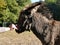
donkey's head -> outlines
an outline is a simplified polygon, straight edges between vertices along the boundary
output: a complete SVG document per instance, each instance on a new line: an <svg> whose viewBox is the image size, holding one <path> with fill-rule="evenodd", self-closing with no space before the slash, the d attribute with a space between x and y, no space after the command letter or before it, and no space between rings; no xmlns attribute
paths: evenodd
<svg viewBox="0 0 60 45"><path fill-rule="evenodd" d="M44 17L51 18L50 15L51 17L50 12L46 12L48 11L50 10L45 9L46 7L43 3L38 3L34 4L34 5L32 4L34 6L28 7L28 8L23 10L23 11L20 12L20 16L19 17L17 26L18 30L18 32L22 32L26 30L30 30L33 24L32 25L33 19L32 21L33 16L37 16L33 14L38 12L40 16L40 12L41 14L41 16L46 16ZM44 13L48 13L46 14ZM38 14L37 15L38 17ZM48 14L48 17L47 16ZM44 7L45 7L45 8L44 8Z"/></svg>
<svg viewBox="0 0 60 45"><path fill-rule="evenodd" d="M30 17L30 12L26 10L22 11L21 11L18 21L17 27L18 31L17 29L18 32L22 32L26 30L29 30L29 25L31 24L32 20L31 15Z"/></svg>
<svg viewBox="0 0 60 45"><path fill-rule="evenodd" d="M18 32L22 32L26 30L30 30L31 28L32 19L31 10L36 6L41 4L41 2L38 2L34 3L24 8L20 13L17 25L17 30Z"/></svg>

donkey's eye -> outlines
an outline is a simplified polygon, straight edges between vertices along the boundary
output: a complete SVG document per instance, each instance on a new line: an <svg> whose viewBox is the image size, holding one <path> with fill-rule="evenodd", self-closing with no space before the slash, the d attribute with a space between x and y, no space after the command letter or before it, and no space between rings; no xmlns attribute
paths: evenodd
<svg viewBox="0 0 60 45"><path fill-rule="evenodd" d="M25 18L28 18L26 15Z"/></svg>

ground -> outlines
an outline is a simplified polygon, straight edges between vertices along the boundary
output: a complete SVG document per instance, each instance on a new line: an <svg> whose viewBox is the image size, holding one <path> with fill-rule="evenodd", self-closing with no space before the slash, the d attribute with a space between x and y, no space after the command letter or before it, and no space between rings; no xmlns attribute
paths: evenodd
<svg viewBox="0 0 60 45"><path fill-rule="evenodd" d="M26 31L24 32L19 34L14 31L16 30L10 30L12 31L8 31L6 32L0 33L0 45L42 45L40 40L34 35L32 31L28 32L30 31Z"/></svg>

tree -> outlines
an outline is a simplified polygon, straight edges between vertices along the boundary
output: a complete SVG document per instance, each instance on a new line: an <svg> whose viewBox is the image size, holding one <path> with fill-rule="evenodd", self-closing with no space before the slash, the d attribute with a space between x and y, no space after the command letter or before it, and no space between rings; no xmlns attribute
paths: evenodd
<svg viewBox="0 0 60 45"><path fill-rule="evenodd" d="M56 0L45 0L45 2L50 3L56 3L58 1Z"/></svg>
<svg viewBox="0 0 60 45"><path fill-rule="evenodd" d="M0 0L0 23L5 22L9 22L7 23L11 22L16 23L19 15L20 10L27 4L32 2L29 1L31 0ZM21 3L19 5L19 3L20 1ZM18 1L19 1L19 2L18 2Z"/></svg>
<svg viewBox="0 0 60 45"><path fill-rule="evenodd" d="M30 0L13 0L13 1L12 0L6 0L7 3L7 7L9 9L9 14L8 15L11 15L11 16L9 16L9 18L11 22L13 22L16 23L16 20L18 19L19 13L22 8L28 3L30 3ZM11 16L15 18L11 18Z"/></svg>
<svg viewBox="0 0 60 45"><path fill-rule="evenodd" d="M0 23L1 25L5 18L5 14L4 16L5 12L6 9L7 5L7 4L5 0L0 0ZM3 17L4 17L4 18L3 19ZM7 18L7 17L6 16L6 18Z"/></svg>
<svg viewBox="0 0 60 45"><path fill-rule="evenodd" d="M0 0L0 10L5 9L6 8L7 4L4 0Z"/></svg>
<svg viewBox="0 0 60 45"><path fill-rule="evenodd" d="M48 6L53 14L53 18L56 20L60 20L60 0L45 0Z"/></svg>
<svg viewBox="0 0 60 45"><path fill-rule="evenodd" d="M18 5L22 6L26 6L25 5L30 3L32 1L28 0L30 1L26 0L17 0Z"/></svg>

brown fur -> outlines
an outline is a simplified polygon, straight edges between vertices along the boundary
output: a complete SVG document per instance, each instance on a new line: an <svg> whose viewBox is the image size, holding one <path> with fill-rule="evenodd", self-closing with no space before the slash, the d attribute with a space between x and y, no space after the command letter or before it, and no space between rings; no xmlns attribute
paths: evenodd
<svg viewBox="0 0 60 45"><path fill-rule="evenodd" d="M60 30L60 22L54 20L52 17L53 16L51 12L45 4L38 2L40 3L36 3L35 5L35 3L29 7L29 6L24 9L22 10L24 11L21 11L18 21L18 31L22 32L26 30L26 29L30 30L31 28L32 30L37 37L42 41L43 45L55 45L57 38L59 38ZM26 28L26 27L27 27L28 28ZM30 26L30 29L29 28Z"/></svg>

